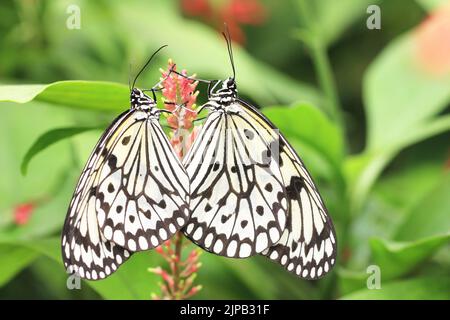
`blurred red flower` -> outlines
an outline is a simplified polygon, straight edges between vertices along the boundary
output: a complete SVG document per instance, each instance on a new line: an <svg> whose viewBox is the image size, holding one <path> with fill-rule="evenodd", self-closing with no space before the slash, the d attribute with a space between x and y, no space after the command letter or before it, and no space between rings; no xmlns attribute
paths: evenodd
<svg viewBox="0 0 450 320"><path fill-rule="evenodd" d="M444 75L450 73L450 5L448 5L440 8L434 12L424 21L421 24L416 31L417 56L420 64L427 72L437 75Z"/></svg>
<svg viewBox="0 0 450 320"><path fill-rule="evenodd" d="M226 23L229 29L232 39L237 42L243 44L246 40L245 35L240 25L261 25L266 21L267 15L267 11L262 3L258 0L224 0L220 1L202 0L181 0L181 6L184 13L190 16L200 17L204 21L212 25L219 30L223 30L223 23Z"/></svg>
<svg viewBox="0 0 450 320"><path fill-rule="evenodd" d="M23 203L25 204L20 204L15 207L13 212L15 224L20 225L25 225L29 220L36 206L32 203Z"/></svg>

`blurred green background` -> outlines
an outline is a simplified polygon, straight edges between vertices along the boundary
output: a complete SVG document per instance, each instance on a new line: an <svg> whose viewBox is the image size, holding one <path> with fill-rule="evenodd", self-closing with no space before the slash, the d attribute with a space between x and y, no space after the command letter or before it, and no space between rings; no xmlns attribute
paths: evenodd
<svg viewBox="0 0 450 320"><path fill-rule="evenodd" d="M82 281L80 290L68 290L60 253L59 237L69 201L79 174L102 129L88 131L57 141L59 128L104 128L119 112L129 107L127 86L130 63L136 71L154 50L163 44L169 45L138 81L139 86L149 87L159 79L159 68L166 68L168 58L202 78L225 78L231 74L225 44L218 31L226 21L234 39L237 79L241 96L262 107L263 112L276 123L298 151L317 182L336 226L339 247L338 264L330 274L318 281L308 281L297 278L264 257L235 260L204 253L196 282L204 287L194 298L206 299L450 299L450 196L449 160L450 48L450 3L446 0L315 0L270 0L70 1L9 0L0 2L0 230L0 298L73 299L149 299L152 292L159 293L157 276L148 272L148 268L164 264L158 254L152 251L136 254L107 280L94 282ZM381 30L371 30L366 27L368 5L374 4L381 8ZM20 171L27 150L45 133L41 150L30 162L25 176ZM369 289L367 284L373 264L381 270L381 289ZM80 9L80 29L69 29L74 6Z"/></svg>

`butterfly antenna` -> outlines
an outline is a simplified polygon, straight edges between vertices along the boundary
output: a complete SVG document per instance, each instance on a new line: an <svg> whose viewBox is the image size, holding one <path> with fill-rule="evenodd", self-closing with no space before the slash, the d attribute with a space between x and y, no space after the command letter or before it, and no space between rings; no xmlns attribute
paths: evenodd
<svg viewBox="0 0 450 320"><path fill-rule="evenodd" d="M128 83L129 89L131 94L132 89L131 86L131 74L132 66L130 62L129 66L129 70Z"/></svg>
<svg viewBox="0 0 450 320"><path fill-rule="evenodd" d="M236 75L235 69L234 58L233 53L231 36L228 27L226 23L225 26L225 32L221 32L224 37L227 44L227 46L230 62L232 67L233 75L233 79L235 79L235 73Z"/></svg>
<svg viewBox="0 0 450 320"><path fill-rule="evenodd" d="M140 75L145 69L146 68L157 53L164 48L168 46L166 45L164 45L162 46L154 52L145 64L137 74L133 82L132 87L133 89L135 86L135 84L137 80Z"/></svg>

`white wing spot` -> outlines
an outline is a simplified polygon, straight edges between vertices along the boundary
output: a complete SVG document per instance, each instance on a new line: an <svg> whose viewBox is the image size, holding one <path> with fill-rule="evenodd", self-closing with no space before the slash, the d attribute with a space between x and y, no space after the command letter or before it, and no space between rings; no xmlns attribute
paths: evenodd
<svg viewBox="0 0 450 320"><path fill-rule="evenodd" d="M268 247L268 241L267 234L265 233L261 233L257 236L256 243L256 252L258 252L258 253L262 251Z"/></svg>
<svg viewBox="0 0 450 320"><path fill-rule="evenodd" d="M112 229L109 225L105 227L104 230L104 235L106 239L112 239Z"/></svg>
<svg viewBox="0 0 450 320"><path fill-rule="evenodd" d="M121 246L123 246L125 245L125 241L124 236L122 231L116 230L114 233L113 241L117 244Z"/></svg>
<svg viewBox="0 0 450 320"><path fill-rule="evenodd" d="M218 239L215 244L214 247L213 251L216 253L220 253L221 252L223 248L223 244L222 240Z"/></svg>
<svg viewBox="0 0 450 320"><path fill-rule="evenodd" d="M177 220L177 222L180 227L184 225L185 221L182 217L178 217ZM193 224L190 224L192 225L191 230L192 232ZM190 232L189 230L188 232Z"/></svg>
<svg viewBox="0 0 450 320"><path fill-rule="evenodd" d="M206 237L204 241L204 243L206 247L210 247L212 243L213 239L213 234L211 233L209 233Z"/></svg>
<svg viewBox="0 0 450 320"><path fill-rule="evenodd" d="M154 235L152 235L151 238L151 242L154 247L158 246L159 242L156 236Z"/></svg>
<svg viewBox="0 0 450 320"><path fill-rule="evenodd" d="M247 243L243 243L240 248L239 255L239 256L243 258L246 257L250 256L251 252L251 246Z"/></svg>
<svg viewBox="0 0 450 320"><path fill-rule="evenodd" d="M146 237L140 236L138 241L139 243L139 247L140 245L141 250L144 250L148 248L148 243L146 239L144 238Z"/></svg>
<svg viewBox="0 0 450 320"><path fill-rule="evenodd" d="M298 265L296 269L296 274L299 275L300 275L301 271L301 265Z"/></svg>
<svg viewBox="0 0 450 320"><path fill-rule="evenodd" d="M106 265L105 270L106 275L109 275L111 272L111 270L109 266L107 266Z"/></svg>
<svg viewBox="0 0 450 320"><path fill-rule="evenodd" d="M321 276L322 272L322 267L319 267L317 272L317 276Z"/></svg>
<svg viewBox="0 0 450 320"><path fill-rule="evenodd" d="M234 256L236 253L237 245L237 241L233 240L228 244L227 253L227 255L230 256Z"/></svg>
<svg viewBox="0 0 450 320"><path fill-rule="evenodd" d="M195 240L199 240L202 236L203 233L201 228L199 227L198 227L195 232L193 236L194 241Z"/></svg>
<svg viewBox="0 0 450 320"><path fill-rule="evenodd" d="M274 227L272 227L269 232L271 240L273 241L271 242L275 242L279 240L279 235L280 237L279 231Z"/></svg>
<svg viewBox="0 0 450 320"><path fill-rule="evenodd" d="M190 234L193 230L194 226L194 225L195 224L191 223L187 226L186 231L186 232ZM177 220L177 222L179 218L180 219L179 217Z"/></svg>
<svg viewBox="0 0 450 320"><path fill-rule="evenodd" d="M161 228L159 231L159 233L160 237L163 241L167 239L168 235L165 229Z"/></svg>
<svg viewBox="0 0 450 320"><path fill-rule="evenodd" d="M270 258L274 260L276 260L278 257L278 252L277 251L273 251L270 255Z"/></svg>
<svg viewBox="0 0 450 320"><path fill-rule="evenodd" d="M133 239L129 239L128 242L128 247L131 249L129 250L135 251L136 249L136 243Z"/></svg>

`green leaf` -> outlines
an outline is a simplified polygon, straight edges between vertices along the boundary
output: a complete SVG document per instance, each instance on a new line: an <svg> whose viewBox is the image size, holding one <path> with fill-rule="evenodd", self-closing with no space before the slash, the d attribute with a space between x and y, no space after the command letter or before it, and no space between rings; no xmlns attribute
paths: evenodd
<svg viewBox="0 0 450 320"><path fill-rule="evenodd" d="M33 100L71 107L78 108L98 110L123 110L129 107L129 90L127 86L120 84L111 82L89 81L60 81L45 85L4 85L0 86L0 101L10 102L25 103L29 102Z"/></svg>
<svg viewBox="0 0 450 320"><path fill-rule="evenodd" d="M323 42L329 45L336 41L353 23L360 20L363 16L367 15L366 11L368 6L376 4L380 2L380 0L360 0L356 1L352 0L343 0L339 1L329 0L312 0L311 3L315 5L317 12L315 19L318 28L319 34Z"/></svg>
<svg viewBox="0 0 450 320"><path fill-rule="evenodd" d="M430 141L427 145L423 145L410 149L402 154L402 166L384 175L374 186L373 193L400 211L404 212L403 217L412 210L412 208L423 202L429 202L424 200L426 196L432 195L431 191L437 190L442 184L445 179L446 174L443 175L443 165L448 155L448 148L443 144ZM425 237L433 234L423 234L418 237ZM398 240L412 240L415 238L405 239Z"/></svg>
<svg viewBox="0 0 450 320"><path fill-rule="evenodd" d="M232 259L205 252L201 256L202 267L198 273L197 283L203 285L203 289L195 297L195 299L318 299L317 288L310 283L299 278L285 271L285 269L269 260L265 257L259 256L248 259ZM261 279L265 279L265 289L261 291Z"/></svg>
<svg viewBox="0 0 450 320"><path fill-rule="evenodd" d="M22 175L26 175L29 163L36 155L50 146L64 139L66 139L83 132L91 130L99 129L99 127L69 127L65 128L52 129L46 132L37 138L37 139L28 150L24 157L22 161L21 168Z"/></svg>
<svg viewBox="0 0 450 320"><path fill-rule="evenodd" d="M435 212L430 211L431 207L425 205L432 206L436 203L446 202L443 198L433 198L431 203L427 200L442 184L444 168L443 164L448 156L448 149L445 144L445 135L436 139L425 142L415 147L404 151L396 163L395 170L388 171L376 183L365 201L361 211L352 220L352 225L350 233L351 256L345 267L355 270L359 270L367 266L370 255L369 239L375 237L400 241L414 241L421 238L432 236L438 234L432 232L428 234L417 232L419 226L415 224L415 218L411 218L411 233L409 238L396 239L397 231L419 204L423 208L418 211L430 216L430 220L434 220ZM440 218L444 223L447 218L436 215L437 224Z"/></svg>
<svg viewBox="0 0 450 320"><path fill-rule="evenodd" d="M341 295L345 295L363 288L367 285L367 281L369 274L365 272L361 272L344 269L340 268L338 271L338 278L339 290Z"/></svg>
<svg viewBox="0 0 450 320"><path fill-rule="evenodd" d="M430 300L434 299L439 300L446 300L450 299L450 292L448 289L450 286L450 277L445 278L439 277L422 277L408 280L386 283L387 284L382 283L381 289L365 289L343 296L342 299L349 300L362 300L366 299L371 300Z"/></svg>
<svg viewBox="0 0 450 320"><path fill-rule="evenodd" d="M370 66L364 77L364 99L368 122L368 149L372 151L384 149L401 144L415 135L417 131L423 131L432 118L447 107L450 101L450 75L442 76L434 76L423 71L419 61L415 55L417 43L413 33L408 33L395 40L387 47L383 51Z"/></svg>
<svg viewBox="0 0 450 320"><path fill-rule="evenodd" d="M42 255L32 263L29 268L29 272L33 274L33 285L38 288L40 293L39 297L43 299L58 300L67 300L71 299L78 300L88 300L99 299L100 297L97 292L90 287L82 285L80 289L68 289L67 283L68 277L64 272L61 272L61 265L57 263L45 256ZM23 295L23 292L22 295L16 295L19 297Z"/></svg>
<svg viewBox="0 0 450 320"><path fill-rule="evenodd" d="M373 185L384 169L389 163L402 149L438 134L449 131L450 129L450 116L441 116L421 127L420 126L401 139L391 145L387 144L384 148L376 151L367 151L361 154L349 157L344 165L344 170L350 187L349 191L351 203L351 210L353 213L358 212L368 193Z"/></svg>
<svg viewBox="0 0 450 320"><path fill-rule="evenodd" d="M450 207L450 173L443 173L442 180L437 183L435 187L422 197L418 202L416 206L411 209L402 224L400 224L396 232L395 239L401 241L412 240L423 237L428 237L436 235L445 235L449 233L450 229L450 216L448 210Z"/></svg>
<svg viewBox="0 0 450 320"><path fill-rule="evenodd" d="M420 240L414 242L402 243L394 242L376 238L370 240L370 244L372 252L372 258L374 263L380 267L383 281L386 281L400 277L407 274L416 268L425 261L444 245L450 243L450 233L447 235L437 236Z"/></svg>
<svg viewBox="0 0 450 320"><path fill-rule="evenodd" d="M340 175L340 167L343 160L344 152L344 146L339 133L339 128L326 117L323 112L318 109L307 104L299 104L291 108L273 107L263 109L264 114L279 128L281 133L285 135L289 141L298 140L317 153L321 158L325 160L335 175Z"/></svg>
<svg viewBox="0 0 450 320"><path fill-rule="evenodd" d="M30 164L28 174L25 178L20 172L20 165L29 145L40 135L56 126L74 126L73 121L66 110L51 107L45 104L32 103L32 108L16 108L12 103L8 103L6 108L0 108L0 170L2 174L0 181L0 231L12 222L14 208L19 204L40 202L49 198L55 191L56 185L64 174L72 165L70 146L69 142L61 142L38 157Z"/></svg>
<svg viewBox="0 0 450 320"><path fill-rule="evenodd" d="M155 267L161 263L159 256L154 252L141 252L135 254L111 276L103 280L97 281L82 281L82 286L87 285L91 287L105 299L150 299L151 292L159 292L157 284L158 280L157 276L146 271L150 267ZM60 238L50 238L50 239L27 241L16 241L14 245L28 250L32 250L38 254L43 255L55 262L59 265L61 274L66 274L62 264ZM0 244L5 245L11 245L11 242L5 242L0 240Z"/></svg>
<svg viewBox="0 0 450 320"><path fill-rule="evenodd" d="M0 244L0 287L4 285L12 278L23 269L29 265L38 255L37 253L30 249L19 246Z"/></svg>
<svg viewBox="0 0 450 320"><path fill-rule="evenodd" d="M442 76L433 76L424 71L415 55L417 45L413 31L393 41L376 59L369 68L364 77L364 99L368 122L368 140L365 152L361 155L357 155L362 159L358 160L360 172L351 175L355 178L349 188L351 204L351 212L358 212L368 193L373 184L390 161L404 148L437 134L445 132L450 130L450 116L436 116L447 107L450 101L450 75Z"/></svg>

